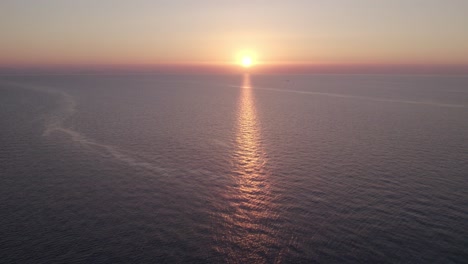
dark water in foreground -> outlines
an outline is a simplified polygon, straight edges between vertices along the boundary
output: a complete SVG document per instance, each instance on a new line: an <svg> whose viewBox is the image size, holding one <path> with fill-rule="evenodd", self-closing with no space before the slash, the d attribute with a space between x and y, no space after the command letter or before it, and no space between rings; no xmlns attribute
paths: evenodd
<svg viewBox="0 0 468 264"><path fill-rule="evenodd" d="M468 77L331 75L319 76L60 76L0 77L0 263L287 263L459 263L468 262Z"/></svg>

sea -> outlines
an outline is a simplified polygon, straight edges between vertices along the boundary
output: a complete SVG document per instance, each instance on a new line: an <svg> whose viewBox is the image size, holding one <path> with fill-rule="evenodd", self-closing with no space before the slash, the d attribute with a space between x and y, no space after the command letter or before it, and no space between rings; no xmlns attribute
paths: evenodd
<svg viewBox="0 0 468 264"><path fill-rule="evenodd" d="M0 75L0 263L468 263L468 75L265 75L244 73L235 75L132 74Z"/></svg>

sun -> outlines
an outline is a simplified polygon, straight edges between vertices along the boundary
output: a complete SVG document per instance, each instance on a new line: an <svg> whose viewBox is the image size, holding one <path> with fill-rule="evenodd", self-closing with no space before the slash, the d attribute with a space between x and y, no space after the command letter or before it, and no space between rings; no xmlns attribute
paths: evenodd
<svg viewBox="0 0 468 264"><path fill-rule="evenodd" d="M259 61L258 59L258 55L254 50L250 49L244 49L246 50L241 50L237 52L234 59L235 59L235 64L245 69L250 68L257 65Z"/></svg>
<svg viewBox="0 0 468 264"><path fill-rule="evenodd" d="M249 56L243 56L241 62L242 66L245 68L251 67L253 63L253 61L251 57Z"/></svg>

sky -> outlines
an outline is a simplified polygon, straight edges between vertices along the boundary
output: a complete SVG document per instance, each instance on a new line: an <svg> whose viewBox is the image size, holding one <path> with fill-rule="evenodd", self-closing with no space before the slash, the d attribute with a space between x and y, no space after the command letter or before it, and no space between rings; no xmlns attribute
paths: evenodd
<svg viewBox="0 0 468 264"><path fill-rule="evenodd" d="M303 1L255 0L243 1L203 0L192 1L120 0L0 0L0 65L99 65L236 64L241 54L248 54L254 58L256 64L273 65L468 65L468 0L313 0Z"/></svg>

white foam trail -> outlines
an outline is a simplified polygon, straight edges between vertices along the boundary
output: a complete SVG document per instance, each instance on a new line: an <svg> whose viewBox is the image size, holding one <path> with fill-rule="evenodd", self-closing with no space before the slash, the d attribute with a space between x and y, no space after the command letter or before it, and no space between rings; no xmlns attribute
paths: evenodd
<svg viewBox="0 0 468 264"><path fill-rule="evenodd" d="M112 158L118 160L127 164L133 167L143 168L144 169L151 172L160 174L167 175L169 170L155 165L155 164L145 161L144 161L142 157L136 157L137 155L128 151L123 150L114 146L100 143L92 140L77 131L61 127L58 127L54 130L61 132L66 135L74 142L98 152L103 156Z"/></svg>
<svg viewBox="0 0 468 264"><path fill-rule="evenodd" d="M56 131L60 131L63 127L63 123L69 118L76 112L76 102L72 96L63 92L53 92L61 97L60 105L61 103L61 111L57 113L49 119L43 132L43 136L47 136Z"/></svg>
<svg viewBox="0 0 468 264"><path fill-rule="evenodd" d="M145 161L146 159L139 157L135 154L128 151L122 150L115 146L99 143L72 129L64 126L64 122L75 113L77 104L74 98L70 95L62 91L58 91L47 87L19 84L21 83L8 83L9 84L22 88L46 93L60 97L60 109L54 116L50 117L46 120L45 128L42 135L46 137L55 132L60 132L70 138L74 142L84 147L90 148L104 156L113 158L134 167L138 167L157 174L167 175L170 170L157 166L150 162Z"/></svg>
<svg viewBox="0 0 468 264"><path fill-rule="evenodd" d="M458 104L449 104L430 101L425 101L403 100L386 99L371 97L363 96L359 96L339 94L319 92L306 91L296 90L289 90L272 88L251 86L255 89L273 91L277 92L290 93L310 95L314 95L340 98L351 99L364 100L381 102L396 103L410 104L425 105L441 107L454 108L466 108L466 105ZM240 86L229 85L233 87L239 88Z"/></svg>
<svg viewBox="0 0 468 264"><path fill-rule="evenodd" d="M55 90L48 87L41 86L35 85L26 85L21 83L11 82L3 82L3 83L21 88L23 89L36 91L49 94L60 98L59 102L60 106L60 110L54 116L50 116L46 119L45 128L43 132L43 136L47 136L51 133L61 128L62 128L63 122L75 113L76 109L76 102L72 96L62 91Z"/></svg>

